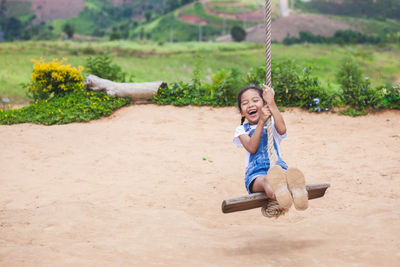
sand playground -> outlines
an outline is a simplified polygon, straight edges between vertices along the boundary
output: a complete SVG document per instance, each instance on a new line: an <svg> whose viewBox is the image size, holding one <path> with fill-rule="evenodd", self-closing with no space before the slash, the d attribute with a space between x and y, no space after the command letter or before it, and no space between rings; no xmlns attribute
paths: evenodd
<svg viewBox="0 0 400 267"><path fill-rule="evenodd" d="M232 136L241 119L236 108L182 107L147 105L133 105L119 110L109 117L87 123L52 126L25 124L0 127L0 266L400 266L400 111L386 111L354 118L335 114L316 114L297 109L287 109L283 114L288 130L288 137L281 145L283 157L289 166L295 166L304 171L308 183L331 183L324 197L310 201L310 208L302 213L294 209L279 219L269 219L262 216L259 208L225 215L221 211L221 200L246 194L244 183L244 151L232 145Z"/></svg>

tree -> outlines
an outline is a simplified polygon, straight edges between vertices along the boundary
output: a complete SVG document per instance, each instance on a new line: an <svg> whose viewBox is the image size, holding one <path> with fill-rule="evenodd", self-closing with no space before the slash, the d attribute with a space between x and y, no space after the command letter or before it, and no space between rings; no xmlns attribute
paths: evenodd
<svg viewBox="0 0 400 267"><path fill-rule="evenodd" d="M364 91L366 90L365 82L362 77L362 71L355 59L350 57L345 57L342 61L340 65L339 70L336 74L337 82L340 84L343 91L342 97L345 103L352 105L356 107L365 107L365 95Z"/></svg>
<svg viewBox="0 0 400 267"><path fill-rule="evenodd" d="M123 17L127 18L131 18L133 14L133 12L131 8L127 6L124 6L122 12L121 12Z"/></svg>
<svg viewBox="0 0 400 267"><path fill-rule="evenodd" d="M24 29L24 27L21 21L18 19L14 17L10 17L12 18L5 19L5 22L3 22L4 27L5 39L8 40L13 40L18 39L21 35Z"/></svg>
<svg viewBox="0 0 400 267"><path fill-rule="evenodd" d="M246 31L240 26L236 25L232 27L231 32L232 39L236 42L240 42L245 40L246 36Z"/></svg>
<svg viewBox="0 0 400 267"><path fill-rule="evenodd" d="M110 41L117 40L121 39L121 35L119 31L113 31L110 36Z"/></svg>
<svg viewBox="0 0 400 267"><path fill-rule="evenodd" d="M63 32L67 35L69 39L72 38L75 32L75 29L73 25L68 23L66 23L63 27Z"/></svg>
<svg viewBox="0 0 400 267"><path fill-rule="evenodd" d="M166 0L164 9L164 13L167 13L173 10L174 10L180 6L179 0Z"/></svg>
<svg viewBox="0 0 400 267"><path fill-rule="evenodd" d="M146 22L149 22L151 19L153 14L151 10L147 10L144 12L144 16L146 20Z"/></svg>
<svg viewBox="0 0 400 267"><path fill-rule="evenodd" d="M1 26L0 28L0 42L3 42L4 40L4 34L2 30L1 31Z"/></svg>
<svg viewBox="0 0 400 267"><path fill-rule="evenodd" d="M7 6L7 1L5 0L1 0L0 5L0 14L3 18L4 17L6 16Z"/></svg>
<svg viewBox="0 0 400 267"><path fill-rule="evenodd" d="M185 5L189 3L194 2L194 0L181 0L181 5Z"/></svg>

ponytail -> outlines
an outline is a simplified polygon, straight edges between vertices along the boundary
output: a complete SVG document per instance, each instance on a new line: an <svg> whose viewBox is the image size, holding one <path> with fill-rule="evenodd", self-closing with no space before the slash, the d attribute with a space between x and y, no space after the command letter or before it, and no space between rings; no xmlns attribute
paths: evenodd
<svg viewBox="0 0 400 267"><path fill-rule="evenodd" d="M242 117L241 120L241 124L242 126L245 120L245 117Z"/></svg>

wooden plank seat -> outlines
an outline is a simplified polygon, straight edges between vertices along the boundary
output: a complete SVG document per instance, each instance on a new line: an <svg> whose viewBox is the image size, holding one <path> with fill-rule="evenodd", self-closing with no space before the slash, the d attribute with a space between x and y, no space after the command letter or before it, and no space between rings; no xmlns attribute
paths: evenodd
<svg viewBox="0 0 400 267"><path fill-rule="evenodd" d="M228 213L262 207L268 199L265 193L253 193L248 195L229 199L222 201L222 213ZM313 199L323 197L327 189L331 184L314 184L306 185L306 189L308 192L308 198Z"/></svg>

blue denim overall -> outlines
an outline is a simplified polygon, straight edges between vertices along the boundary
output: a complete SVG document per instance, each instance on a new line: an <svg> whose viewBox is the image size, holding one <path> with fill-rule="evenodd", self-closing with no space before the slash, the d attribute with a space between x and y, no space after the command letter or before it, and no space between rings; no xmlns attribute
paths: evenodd
<svg viewBox="0 0 400 267"><path fill-rule="evenodd" d="M258 147L257 152L253 154L250 154L249 163L246 170L245 179L245 185L248 192L252 194L250 186L253 184L252 183L258 176L262 175L266 175L270 167L270 163L267 150L268 140L268 136L265 128L264 128L260 139L260 143ZM285 170L287 170L288 166L282 159L278 151L277 145L275 140L273 140L275 149L277 152L278 160L276 164L281 166ZM244 126L245 131L248 132L250 128L250 126L247 122ZM255 129L250 131L250 138L254 133Z"/></svg>

